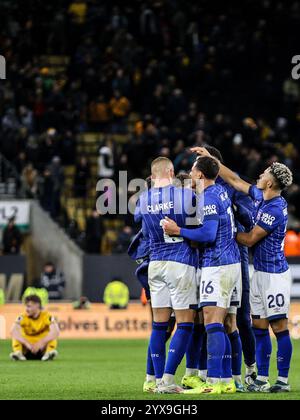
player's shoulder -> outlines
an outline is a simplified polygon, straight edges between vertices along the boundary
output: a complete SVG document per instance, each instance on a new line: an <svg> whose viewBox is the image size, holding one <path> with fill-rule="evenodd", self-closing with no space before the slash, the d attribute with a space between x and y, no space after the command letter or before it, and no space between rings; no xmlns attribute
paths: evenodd
<svg viewBox="0 0 300 420"><path fill-rule="evenodd" d="M147 199L149 194L151 190L147 189L143 191L142 191L138 198L140 202L141 202L146 199Z"/></svg>
<svg viewBox="0 0 300 420"><path fill-rule="evenodd" d="M279 196L272 200L266 201L264 202L263 209L264 211L268 211L278 215L281 215L286 216L287 214L287 203L285 199L281 196Z"/></svg>
<svg viewBox="0 0 300 420"><path fill-rule="evenodd" d="M47 319L51 317L50 311L49 313L47 310L42 310L40 314L40 318Z"/></svg>
<svg viewBox="0 0 300 420"><path fill-rule="evenodd" d="M215 184L212 186L207 191L208 197L209 197L218 201L219 202L223 202L230 199L229 198L229 197L227 189L223 186L219 184Z"/></svg>
<svg viewBox="0 0 300 420"><path fill-rule="evenodd" d="M24 312L17 316L16 321L16 323L20 324L29 319L26 313Z"/></svg>

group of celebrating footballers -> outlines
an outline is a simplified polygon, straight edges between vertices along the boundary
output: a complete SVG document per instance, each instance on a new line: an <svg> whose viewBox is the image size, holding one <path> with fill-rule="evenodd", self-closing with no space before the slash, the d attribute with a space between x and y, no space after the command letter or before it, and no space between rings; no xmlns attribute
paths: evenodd
<svg viewBox="0 0 300 420"><path fill-rule="evenodd" d="M256 185L249 184L224 165L220 151L210 146L191 149L198 155L189 174L175 177L173 163L168 159L161 156L152 162L148 188L140 195L135 212L135 221L143 226L129 247L129 255L139 263L136 274L143 286L152 309L153 322L147 357L147 373L143 388L144 392L201 394L214 394L242 392L275 393L291 391L288 379L292 350L292 345L288 328L288 316L290 300L291 275L284 253L284 240L288 221L287 203L280 193L292 184L293 178L290 169L282 163L274 163L261 174ZM269 371L272 348L269 326L277 339L277 361L278 377L276 383L271 386L269 379ZM185 354L186 370L180 386L175 382L175 373ZM248 248L252 248L254 272L250 282ZM168 356L166 356L166 343L172 334L176 322L178 326L170 342ZM243 384L242 377L242 353L244 357L246 371Z"/></svg>

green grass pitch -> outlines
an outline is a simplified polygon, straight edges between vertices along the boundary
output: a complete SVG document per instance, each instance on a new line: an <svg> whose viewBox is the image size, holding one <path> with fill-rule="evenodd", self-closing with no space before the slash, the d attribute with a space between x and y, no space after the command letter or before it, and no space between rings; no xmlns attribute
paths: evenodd
<svg viewBox="0 0 300 420"><path fill-rule="evenodd" d="M294 353L290 380L293 392L279 395L267 394L262 395L246 394L211 396L153 395L143 394L141 391L144 379L145 361L147 342L143 340L92 340L88 341L72 340L61 340L59 347L59 358L52 362L44 363L39 361L25 362L12 362L7 358L10 351L10 341L0 341L0 400L15 399L85 400L128 399L166 400L221 399L300 399L300 341L294 341ZM272 362L271 380L274 381L276 377L275 362L275 355L273 353ZM184 370L184 360L178 371L178 382ZM276 345L274 342L274 353Z"/></svg>

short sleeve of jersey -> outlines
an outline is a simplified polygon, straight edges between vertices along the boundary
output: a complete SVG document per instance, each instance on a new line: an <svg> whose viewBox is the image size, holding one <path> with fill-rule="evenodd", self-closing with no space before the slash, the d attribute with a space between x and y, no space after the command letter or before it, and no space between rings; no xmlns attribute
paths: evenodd
<svg viewBox="0 0 300 420"><path fill-rule="evenodd" d="M15 324L22 325L23 320L23 318L24 320L23 315L19 315L21 316L18 316L15 322L17 323Z"/></svg>
<svg viewBox="0 0 300 420"><path fill-rule="evenodd" d="M263 199L263 194L262 190L258 189L256 185L252 185L249 190L249 194L251 198L255 201L262 201Z"/></svg>
<svg viewBox="0 0 300 420"><path fill-rule="evenodd" d="M54 322L55 322L55 317L48 313L45 313L45 323L48 327L49 326Z"/></svg>
<svg viewBox="0 0 300 420"><path fill-rule="evenodd" d="M262 210L260 214L256 224L268 232L272 232L275 229L281 224L284 223L284 216L281 208L280 208L276 206L268 205L270 206L265 206Z"/></svg>
<svg viewBox="0 0 300 420"><path fill-rule="evenodd" d="M208 220L219 220L219 215L220 209L219 200L216 194L206 193L204 197L203 219L203 223Z"/></svg>

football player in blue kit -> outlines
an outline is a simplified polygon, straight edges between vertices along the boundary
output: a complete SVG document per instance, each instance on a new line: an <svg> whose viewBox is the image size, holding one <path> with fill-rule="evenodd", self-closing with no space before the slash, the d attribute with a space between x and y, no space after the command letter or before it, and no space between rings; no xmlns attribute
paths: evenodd
<svg viewBox="0 0 300 420"><path fill-rule="evenodd" d="M235 189L249 195L254 200L256 207L255 226L248 232L239 232L236 238L239 243L248 247L253 247L254 259L254 274L250 284L250 295L252 319L256 341L256 356L258 372L257 379L247 389L253 392L290 392L288 378L292 353L292 345L288 328L288 316L290 301L291 275L289 267L284 254L284 243L288 218L287 203L281 194L283 190L291 185L293 181L292 173L286 165L276 162L266 169L260 176L255 186L244 181L231 170L220 164L220 176ZM269 370L272 347L269 330L270 325L277 339L277 360L278 378L274 385L270 387L269 378ZM197 153L203 156L208 156L209 152L204 148L197 148Z"/></svg>
<svg viewBox="0 0 300 420"><path fill-rule="evenodd" d="M197 292L196 269L198 255L196 250L191 247L189 241L182 237L171 237L163 231L164 217L168 216L176 221L180 227L190 227L189 223L196 222L195 214L196 206L195 195L191 189L180 188L173 186L174 170L172 162L166 158L157 158L152 162L151 171L152 179L154 184L151 190L142 193L137 203L136 216L141 215L146 234L149 235L150 247L150 261L148 271L149 282L153 315L153 324L150 342L151 355L154 367L157 387L155 392L164 393L182 393L182 388L174 383L174 375L186 351L193 329L195 313L197 306ZM172 311L174 309L177 323L177 329L171 341L167 362L166 357L165 341L168 323Z"/></svg>
<svg viewBox="0 0 300 420"><path fill-rule="evenodd" d="M164 232L172 237L179 237L206 244L203 254L200 288L200 305L203 309L204 321L207 334L207 351L208 355L207 366L207 381L196 388L184 392L190 394L219 394L223 392L235 392L235 385L232 377L230 360L226 356L226 335L224 327L224 321L227 314L234 305L240 305L239 301L232 302L235 289L240 288L241 280L241 271L240 256L237 244L235 240L235 227L231 201L226 190L215 182L219 172L219 165L216 160L210 157L204 157L197 160L193 166L191 173L193 180L202 180L204 188L202 194L204 198L204 205L203 209L204 215L202 226L194 229L187 229L178 225L175 221L167 217L164 226ZM223 375L224 371L230 372L225 376Z"/></svg>
<svg viewBox="0 0 300 420"><path fill-rule="evenodd" d="M241 259L242 277L242 294L241 305L237 310L236 323L233 315L230 315L225 322L225 326L228 333L232 348L232 370L233 376L236 382L237 390L243 392L243 387L241 381L241 369L242 365L241 344L244 357L246 370L245 375L245 382L247 387L256 379L255 338L252 326L251 318L250 297L249 259L247 246L239 245ZM237 191L223 180L219 175L215 182L225 187L232 202L237 230L239 232L249 231L253 228L255 207L254 202L249 196L241 192ZM223 159L219 150L214 147L206 145L205 147L211 155L223 163Z"/></svg>

